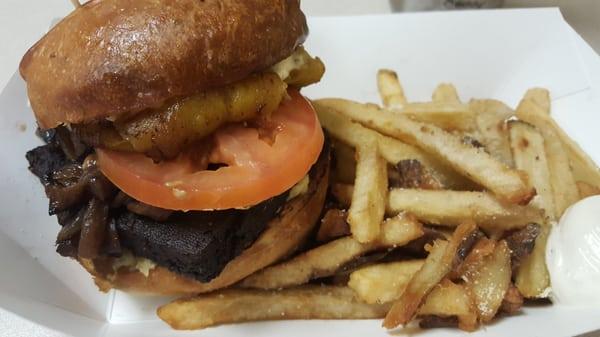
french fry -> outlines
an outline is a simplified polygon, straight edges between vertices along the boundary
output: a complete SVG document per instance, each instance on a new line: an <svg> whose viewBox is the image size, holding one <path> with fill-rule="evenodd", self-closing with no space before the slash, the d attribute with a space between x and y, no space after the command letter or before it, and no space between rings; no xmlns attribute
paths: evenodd
<svg viewBox="0 0 600 337"><path fill-rule="evenodd" d="M450 130L469 131L475 129L475 115L468 105L458 102L453 102L436 101L432 102L412 103L405 104L401 109L393 110L393 112L401 114L419 122L430 123L439 127L445 130Z"/></svg>
<svg viewBox="0 0 600 337"><path fill-rule="evenodd" d="M508 289L503 300L500 310L502 312L510 315L519 312L524 302L524 298L519 291L515 286L511 284Z"/></svg>
<svg viewBox="0 0 600 337"><path fill-rule="evenodd" d="M555 210L554 214L558 219L568 207L579 200L579 196L574 177L570 165L568 154L562 142L551 118L545 113L541 107L530 100L522 100L517 109L517 116L522 120L535 126L542 134L544 138L546 154L554 200Z"/></svg>
<svg viewBox="0 0 600 337"><path fill-rule="evenodd" d="M401 214L384 222L379 237L371 243L361 243L352 237L344 237L330 242L298 255L287 261L264 269L248 277L240 283L242 287L266 289L276 289L290 287L304 284L312 279L331 275L346 263L370 251L403 245L423 235L423 227L408 214Z"/></svg>
<svg viewBox="0 0 600 337"><path fill-rule="evenodd" d="M550 226L546 224L541 226L541 231L537 238L536 237L535 245L531 254L523 259L517 271L515 279L515 284L522 295L527 298L544 298L548 296L547 290L550 286L550 280L545 260L546 244L550 230Z"/></svg>
<svg viewBox="0 0 600 337"><path fill-rule="evenodd" d="M460 138L432 125L414 121L400 114L381 109L375 105L363 104L341 99L323 99L318 101L320 105L329 107L342 113L351 119L361 123L382 133L419 147L425 151L443 160L456 170L491 191L506 202L526 204L535 195L535 191L529 183L524 173L510 168L493 158L483 150L464 144Z"/></svg>
<svg viewBox="0 0 600 337"><path fill-rule="evenodd" d="M362 243L370 242L376 239L380 232L381 224L384 218L388 187L387 164L383 158L379 155L376 139L371 139L370 143L366 143L357 148L357 158L356 175L352 200L348 213L347 221L350 225L350 229L353 236L356 240Z"/></svg>
<svg viewBox="0 0 600 337"><path fill-rule="evenodd" d="M157 311L158 316L174 329L183 330L200 329L217 325L251 321L295 319L367 319L384 317L390 305L386 304L368 304L360 301L351 289L345 287L317 285L274 291L239 289L228 289L194 297L179 299L160 307Z"/></svg>
<svg viewBox="0 0 600 337"><path fill-rule="evenodd" d="M408 260L406 261L377 264L361 268L351 273L348 286L355 291L359 298L368 303L386 303L397 299L400 297L406 286L415 273L422 267L424 260Z"/></svg>
<svg viewBox="0 0 600 337"><path fill-rule="evenodd" d="M436 88L433 93L432 98L433 102L440 102L461 103L456 89L453 84L447 83L440 83Z"/></svg>
<svg viewBox="0 0 600 337"><path fill-rule="evenodd" d="M488 192L479 192L436 190L394 189L389 191L388 214L395 214L402 211L407 211L414 215L421 221L432 224L455 226L467 221L474 221L484 229L508 229L521 227L531 222L538 222L543 219L540 211L532 207L507 204L503 204Z"/></svg>
<svg viewBox="0 0 600 337"><path fill-rule="evenodd" d="M473 247L467 256L461 264L455 267L449 275L450 279L463 279L467 278L478 270L484 262L486 257L493 253L496 245L496 241L486 238L481 238Z"/></svg>
<svg viewBox="0 0 600 337"><path fill-rule="evenodd" d="M350 231L348 223L346 222L347 214L346 210L334 209L329 209L325 214L321 220L320 226L315 239L319 242L324 242L344 236L349 235Z"/></svg>
<svg viewBox="0 0 600 337"><path fill-rule="evenodd" d="M475 223L466 223L459 226L455 231L449 241L437 240L434 243L421 269L412 277L401 296L394 304L384 319L383 326L389 329L394 328L401 324L406 324L413 318L424 299L439 282L451 271L458 247L466 237L476 230Z"/></svg>
<svg viewBox="0 0 600 337"><path fill-rule="evenodd" d="M380 95L384 106L391 108L400 108L404 106L407 102L403 89L398 79L397 73L391 70L384 69L380 69L377 74L377 84Z"/></svg>
<svg viewBox="0 0 600 337"><path fill-rule="evenodd" d="M477 321L478 315L473 302L466 288L462 285L456 284L446 278L431 291L418 311L417 315L433 315L443 317L456 316L458 319L458 325L460 329L467 331L474 331L477 326Z"/></svg>
<svg viewBox="0 0 600 337"><path fill-rule="evenodd" d="M476 272L466 275L465 280L466 285L474 299L480 320L484 323L489 322L496 314L500 307L511 282L510 251L506 242L502 240L496 246L493 253L485 258L484 262Z"/></svg>
<svg viewBox="0 0 600 337"><path fill-rule="evenodd" d="M560 126L549 116L550 110L550 98L547 89L534 88L527 91L522 101L528 101L529 105L534 104L539 108L528 114L522 114L520 118L533 124L536 119L539 123L538 127L542 126L551 128L557 134L565 149L568 155L575 179L586 182L594 186L600 186L600 170L597 165L581 148L576 142L572 140Z"/></svg>
<svg viewBox="0 0 600 337"><path fill-rule="evenodd" d="M519 228L531 223L540 223L544 221L543 213L536 207L505 204L497 200L494 196L487 192L477 192L441 190L405 189L391 188L388 194L386 213L392 215L405 211L409 212L425 223L448 226L456 226L464 222L472 220L479 224L483 228L489 230L499 229L503 230ZM332 193L341 204L346 205L350 204L353 186L345 184L333 184Z"/></svg>
<svg viewBox="0 0 600 337"><path fill-rule="evenodd" d="M500 101L488 99L471 100L468 107L476 114L475 121L477 126L477 130L480 135L478 139L485 147L490 154L502 162L510 167L514 166L512 155L510 147L506 120L514 115L514 111Z"/></svg>
<svg viewBox="0 0 600 337"><path fill-rule="evenodd" d="M531 203L544 211L547 218L551 221L556 219L553 190L550 181L550 176L544 143L544 139L540 133L532 126L526 123L514 121L509 123L510 141L516 167L521 170L527 173L531 182L536 190L537 194Z"/></svg>
<svg viewBox="0 0 600 337"><path fill-rule="evenodd" d="M548 90L543 88L530 88L526 93L523 98L523 99L531 101L539 106L545 114L550 114L550 106L551 104L550 99L550 95Z"/></svg>
<svg viewBox="0 0 600 337"><path fill-rule="evenodd" d="M378 148L382 157L389 163L394 165L403 160L417 160L427 167L431 168L435 177L444 185L454 189L468 189L474 186L467 179L460 175L446 164L417 148L390 137L385 136L379 133L352 121L348 118L334 109L320 104L318 100L313 102L318 115L321 125L326 129L337 139L356 148L363 144L373 137L377 139L378 144Z"/></svg>
<svg viewBox="0 0 600 337"><path fill-rule="evenodd" d="M576 182L577 186L579 193L579 194L582 199L585 198L596 195L600 195L600 188L596 186L594 186L585 182L579 181Z"/></svg>

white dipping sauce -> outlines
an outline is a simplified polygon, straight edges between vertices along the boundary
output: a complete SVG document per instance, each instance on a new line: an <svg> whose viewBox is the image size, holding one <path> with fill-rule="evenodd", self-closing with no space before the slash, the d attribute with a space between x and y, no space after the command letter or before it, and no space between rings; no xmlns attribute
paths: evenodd
<svg viewBox="0 0 600 337"><path fill-rule="evenodd" d="M546 254L547 264L551 280L552 290L551 298L553 302L566 305L600 305L600 196L593 196L580 201L569 208L564 214L557 225L552 230L547 243Z"/></svg>

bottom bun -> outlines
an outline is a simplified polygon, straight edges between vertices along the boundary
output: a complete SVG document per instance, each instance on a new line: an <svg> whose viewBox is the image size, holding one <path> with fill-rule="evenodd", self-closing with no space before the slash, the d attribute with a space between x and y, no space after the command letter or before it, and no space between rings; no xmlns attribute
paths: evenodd
<svg viewBox="0 0 600 337"><path fill-rule="evenodd" d="M132 292L169 295L176 294L202 293L229 286L257 271L284 258L293 252L303 243L318 221L323 206L328 185L329 169L329 158L319 160L315 166L307 192L291 200L285 205L279 215L268 224L266 229L252 245L245 250L237 257L229 262L218 276L209 282L205 283L174 273L163 267L157 266L149 270L147 276L141 272L127 267L121 267L115 272L113 268L114 258L100 258L92 260L79 259L80 264L93 276L96 284L100 290L105 292L113 288Z"/></svg>

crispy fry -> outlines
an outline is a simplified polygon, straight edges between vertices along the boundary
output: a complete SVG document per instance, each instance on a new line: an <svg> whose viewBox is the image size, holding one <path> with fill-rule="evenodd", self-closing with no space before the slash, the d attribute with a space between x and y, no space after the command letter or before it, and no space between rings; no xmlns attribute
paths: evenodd
<svg viewBox="0 0 600 337"><path fill-rule="evenodd" d="M456 89L451 83L440 83L436 88L432 96L432 100L435 102L440 102L461 103Z"/></svg>
<svg viewBox="0 0 600 337"><path fill-rule="evenodd" d="M530 100L539 106L546 114L550 114L550 106L551 104L550 99L550 95L548 90L544 88L530 88L522 98L526 100Z"/></svg>
<svg viewBox="0 0 600 337"><path fill-rule="evenodd" d="M422 267L424 260L409 260L405 261L378 264L364 267L351 273L348 286L355 291L360 298L367 303L386 303L398 299L415 273Z"/></svg>
<svg viewBox="0 0 600 337"><path fill-rule="evenodd" d="M492 254L496 245L496 241L485 238L481 238L473 247L467 256L461 264L455 267L449 275L450 279L463 279L467 278L475 273L481 266L484 262L486 257Z"/></svg>
<svg viewBox="0 0 600 337"><path fill-rule="evenodd" d="M335 240L296 256L290 260L264 269L246 278L241 284L244 287L266 289L279 289L304 284L312 279L331 275L344 264L370 251L403 245L419 237L423 234L422 226L411 216L407 214L402 214L389 219L383 223L380 235L374 242L364 244L359 242L354 237L346 237Z"/></svg>
<svg viewBox="0 0 600 337"><path fill-rule="evenodd" d="M394 304L384 319L383 326L389 329L394 328L401 324L406 324L413 318L424 299L439 282L451 271L458 247L464 239L472 232L476 230L475 223L466 223L461 225L457 228L449 241L437 240L434 243L429 254L422 267L411 279L405 290L400 297Z"/></svg>
<svg viewBox="0 0 600 337"><path fill-rule="evenodd" d="M383 317L389 308L389 304L368 304L359 300L352 290L346 287L326 286L304 286L297 288L274 291L229 289L195 297L179 299L161 307L157 311L159 317L175 329L184 330L199 329L217 325L251 321L293 319L363 319Z"/></svg>
<svg viewBox="0 0 600 337"><path fill-rule="evenodd" d="M500 309L501 312L511 315L519 312L524 302L524 298L515 286L511 284L508 289L502 302Z"/></svg>
<svg viewBox="0 0 600 337"><path fill-rule="evenodd" d="M554 200L555 210L554 215L558 218L563 214L564 210L574 203L579 200L579 196L574 177L570 167L568 154L559 136L552 119L542 110L542 108L530 100L522 100L517 109L517 117L535 126L542 134L544 138L545 148Z"/></svg>
<svg viewBox="0 0 600 337"><path fill-rule="evenodd" d="M384 106L391 108L400 108L404 106L407 102L403 89L398 79L397 73L391 70L384 69L380 69L377 74L377 83L379 92Z"/></svg>
<svg viewBox="0 0 600 337"><path fill-rule="evenodd" d="M338 111L352 119L387 135L415 145L445 161L453 168L491 191L505 202L526 204L535 195L535 191L528 181L524 173L507 167L492 157L483 150L464 144L460 138L432 125L414 121L402 115L381 109L375 105L363 104L341 99L323 99L318 101L320 105L329 107Z"/></svg>
<svg viewBox="0 0 600 337"><path fill-rule="evenodd" d="M540 223L544 220L542 212L535 207L505 204L497 200L494 196L487 192L477 192L442 190L404 189L391 188L388 194L386 213L392 215L405 211L409 212L425 223L448 226L456 226L466 221L474 221L487 230L500 229L504 230L522 227L530 223ZM338 201L344 205L350 205L353 186L344 184L334 184L331 191Z"/></svg>
<svg viewBox="0 0 600 337"><path fill-rule="evenodd" d="M523 259L515 277L515 283L521 294L527 298L544 298L548 296L547 290L550 286L550 280L545 260L546 243L549 235L550 229L549 225L541 225L541 231L537 238L536 237L535 245L531 254Z"/></svg>
<svg viewBox="0 0 600 337"><path fill-rule="evenodd" d="M493 253L485 258L484 262L477 271L466 276L465 279L466 285L473 297L478 311L480 320L485 323L490 321L496 314L500 307L511 282L510 251L506 242L502 240L496 246Z"/></svg>
<svg viewBox="0 0 600 337"><path fill-rule="evenodd" d="M432 315L444 317L455 316L458 318L458 327L463 330L468 331L474 331L477 326L477 319L478 315L473 302L466 288L447 279L444 279L431 291L418 311L417 315Z"/></svg>
<svg viewBox="0 0 600 337"><path fill-rule="evenodd" d="M362 145L357 150L357 160L355 184L347 219L353 236L356 240L362 243L370 242L376 239L379 234L385 211L385 207L387 196L388 181L387 172L387 165L385 161L378 153L377 142L372 138L370 142Z"/></svg>
<svg viewBox="0 0 600 337"><path fill-rule="evenodd" d="M338 209L329 209L325 214L321 220L320 226L315 239L319 242L324 242L344 236L349 235L350 233L349 225L346 221L347 215L347 211Z"/></svg>
<svg viewBox="0 0 600 337"><path fill-rule="evenodd" d="M543 97L548 94L543 90L531 89L526 94L522 102L527 102L526 107L537 106L530 111L523 111L519 117L525 121L535 125L541 129L542 127L550 129L556 133L568 155L575 179L586 182L595 186L600 186L600 170L597 165L581 148L575 141L570 138L562 128L548 115L549 111L549 97Z"/></svg>
<svg viewBox="0 0 600 337"><path fill-rule="evenodd" d="M477 130L480 136L478 139L482 142L486 149L490 154L510 167L514 166L512 155L509 142L506 120L514 115L514 111L500 101L488 99L482 100L470 100L469 107L476 115L475 119L477 127Z"/></svg>
<svg viewBox="0 0 600 337"><path fill-rule="evenodd" d="M326 106L319 104L319 101L314 101L314 106L318 114L321 125L331 133L336 138L343 142L356 148L373 137L377 139L379 151L382 157L389 163L394 165L403 160L417 160L427 167L432 169L434 177L438 180L445 186L455 189L468 189L473 187L473 184L444 163L414 146L402 142L393 138L385 136L379 133L354 122L336 110Z"/></svg>
<svg viewBox="0 0 600 337"><path fill-rule="evenodd" d="M483 228L490 229L507 229L520 227L532 222L538 222L543 219L540 211L529 206L509 205L501 203L488 192L475 192L440 190L393 189L389 193L389 198L387 210L390 215L402 211L407 211L412 213L420 220L427 223L442 225L456 226L466 221L474 221Z"/></svg>
<svg viewBox="0 0 600 337"><path fill-rule="evenodd" d="M544 211L547 218L551 221L556 219L553 191L550 181L550 174L544 146L544 139L540 133L532 126L526 123L514 121L509 123L510 141L516 167L521 170L527 173L531 182L536 190L537 194L531 203Z"/></svg>
<svg viewBox="0 0 600 337"><path fill-rule="evenodd" d="M600 195L600 188L596 186L594 186L585 182L579 181L576 182L580 197L583 199L589 197L589 196Z"/></svg>
<svg viewBox="0 0 600 337"><path fill-rule="evenodd" d="M430 123L439 127L445 130L450 130L469 131L475 129L475 115L468 105L459 102L455 102L433 101L435 102L412 103L408 103L401 108L393 111L408 117L416 121L426 123Z"/></svg>

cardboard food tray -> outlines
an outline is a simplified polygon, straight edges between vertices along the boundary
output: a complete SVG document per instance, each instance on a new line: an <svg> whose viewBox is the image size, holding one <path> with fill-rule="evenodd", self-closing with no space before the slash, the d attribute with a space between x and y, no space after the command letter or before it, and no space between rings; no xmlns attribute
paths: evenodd
<svg viewBox="0 0 600 337"><path fill-rule="evenodd" d="M378 103L375 78L377 68L390 68L398 72L410 101L428 100L438 82L451 82L455 84L462 99L479 98L497 98L514 107L527 88L535 86L547 87L552 93L553 114L560 124L599 163L600 157L598 126L600 121L600 59L565 22L557 9L520 10L445 12L352 17L314 18L309 20L311 34L306 45L310 52L321 57L327 65L327 72L322 82L303 91L309 98L341 97ZM132 296L121 292L99 293L87 273L75 263L57 255L53 243L59 227L55 218L47 216L47 200L37 179L28 172L24 152L40 144L34 133L36 125L27 102L24 83L16 73L0 97L0 147L4 162L0 166L0 259L2 267L0 274L0 307L40 326L42 332L81 336L161 336L165 335L224 336L317 336L322 335L365 336L389 336L377 320L355 321L286 321L250 323L219 327L197 332L175 332L156 318L155 309L169 298ZM504 336L508 335L565 336L600 329L600 307L537 306L525 308L520 315L499 319L471 336ZM415 333L424 336L458 336L464 333L450 329L436 329Z"/></svg>

